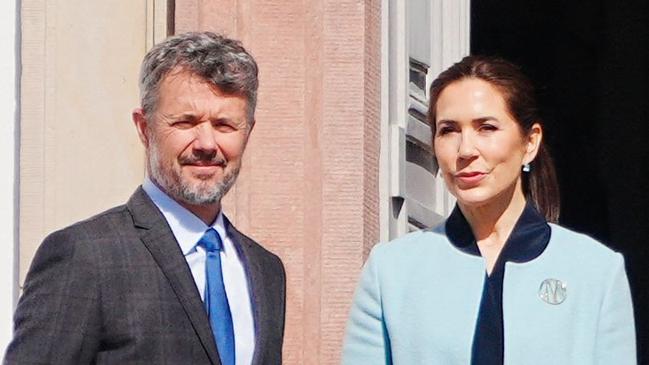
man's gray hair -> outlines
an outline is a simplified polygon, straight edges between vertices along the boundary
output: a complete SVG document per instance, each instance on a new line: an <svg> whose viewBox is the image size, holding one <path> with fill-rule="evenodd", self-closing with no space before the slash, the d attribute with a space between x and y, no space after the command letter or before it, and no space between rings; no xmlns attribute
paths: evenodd
<svg viewBox="0 0 649 365"><path fill-rule="evenodd" d="M146 55L142 63L140 74L140 90L141 106L145 115L150 115L155 111L160 85L167 74L178 67L202 77L227 94L241 95L247 99L248 115L248 123L253 123L257 97L258 81L258 67L254 59L243 47L240 42L211 32L191 32L169 37L164 41L154 46Z"/></svg>

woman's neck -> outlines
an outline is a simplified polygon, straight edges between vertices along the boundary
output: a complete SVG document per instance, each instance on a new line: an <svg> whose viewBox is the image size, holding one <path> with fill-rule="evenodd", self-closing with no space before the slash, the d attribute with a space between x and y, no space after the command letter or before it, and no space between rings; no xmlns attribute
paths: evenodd
<svg viewBox="0 0 649 365"><path fill-rule="evenodd" d="M490 203L479 206L469 206L458 203L460 209L471 227L473 233L478 247L487 265L487 272L490 273L495 263L514 227L525 207L526 203L520 184L517 183L510 191L506 191Z"/></svg>

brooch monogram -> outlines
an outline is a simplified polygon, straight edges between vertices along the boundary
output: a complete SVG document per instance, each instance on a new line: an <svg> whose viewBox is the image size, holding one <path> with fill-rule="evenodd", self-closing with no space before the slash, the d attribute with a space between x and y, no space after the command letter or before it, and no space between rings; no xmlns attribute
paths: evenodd
<svg viewBox="0 0 649 365"><path fill-rule="evenodd" d="M567 295L567 285L559 280L555 279L545 279L540 285L538 294L540 298L545 302L549 304L556 305L560 304L566 299Z"/></svg>

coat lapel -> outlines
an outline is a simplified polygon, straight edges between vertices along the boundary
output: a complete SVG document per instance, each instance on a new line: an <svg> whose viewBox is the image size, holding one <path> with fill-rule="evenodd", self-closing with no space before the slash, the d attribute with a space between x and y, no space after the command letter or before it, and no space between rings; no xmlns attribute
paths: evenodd
<svg viewBox="0 0 649 365"><path fill-rule="evenodd" d="M267 348L268 330L266 323L263 319L269 317L268 306L275 303L269 303L264 285L263 270L261 266L261 261L254 242L234 228L232 224L226 218L225 222L228 235L234 241L245 268L250 292L255 331L255 349L253 357L252 364L263 364L264 350Z"/></svg>
<svg viewBox="0 0 649 365"><path fill-rule="evenodd" d="M178 298L199 338L202 345L211 360L212 364L221 365L215 342L203 304L189 268L180 248L164 218L140 186L136 191L127 204L127 206L133 217L135 226L141 229L141 240L147 248L169 282L172 289Z"/></svg>

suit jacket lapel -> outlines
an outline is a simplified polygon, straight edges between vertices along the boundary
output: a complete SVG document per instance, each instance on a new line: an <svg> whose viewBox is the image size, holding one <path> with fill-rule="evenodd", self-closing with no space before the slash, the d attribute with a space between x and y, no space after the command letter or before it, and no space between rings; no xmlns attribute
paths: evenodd
<svg viewBox="0 0 649 365"><path fill-rule="evenodd" d="M172 289L178 298L212 363L217 365L221 365L215 342L203 304L186 261L174 236L164 218L140 186L136 191L127 204L127 206L133 217L135 226L142 229L141 240L149 251L169 282Z"/></svg>
<svg viewBox="0 0 649 365"><path fill-rule="evenodd" d="M250 290L251 301L255 330L255 349L252 362L254 364L262 364L264 352L263 351L267 348L268 330L266 323L263 319L269 315L267 310L269 305L273 305L275 303L269 303L264 286L263 270L260 265L261 261L258 256L257 250L254 243L247 237L236 230L226 217L225 222L228 235L234 241L243 263L246 271L248 286Z"/></svg>

